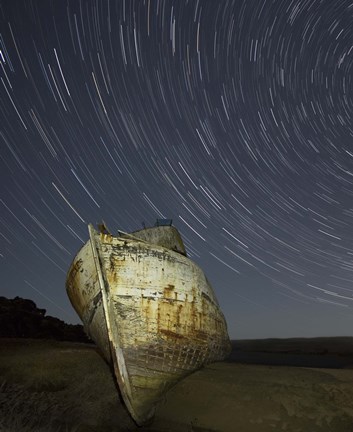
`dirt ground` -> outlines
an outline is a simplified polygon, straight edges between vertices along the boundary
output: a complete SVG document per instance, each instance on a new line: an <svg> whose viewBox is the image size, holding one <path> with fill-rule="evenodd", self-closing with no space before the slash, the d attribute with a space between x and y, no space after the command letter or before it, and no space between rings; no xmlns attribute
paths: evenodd
<svg viewBox="0 0 353 432"><path fill-rule="evenodd" d="M153 432L170 431L279 432L353 432L353 369L320 369L278 366L246 365L230 363L217 363L210 365L186 378L169 391L157 408L155 419L149 427L138 428L130 418L121 401L108 365L100 357L93 346L66 342L0 339L0 432L85 432L146 431Z"/></svg>
<svg viewBox="0 0 353 432"><path fill-rule="evenodd" d="M296 432L314 432L318 431L353 432L353 370L321 369L217 363L208 366L192 375L172 389L158 408L152 431L168 430L168 424L175 431L204 431L275 432L279 431Z"/></svg>

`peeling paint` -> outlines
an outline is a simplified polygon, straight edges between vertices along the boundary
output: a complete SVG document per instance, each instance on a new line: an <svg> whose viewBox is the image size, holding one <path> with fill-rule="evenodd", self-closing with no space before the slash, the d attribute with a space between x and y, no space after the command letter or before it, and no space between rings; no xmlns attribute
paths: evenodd
<svg viewBox="0 0 353 432"><path fill-rule="evenodd" d="M138 424L143 424L153 416L155 406L163 395L173 384L207 363L224 359L229 354L230 344L225 320L213 291L202 270L186 256L180 235L174 227L161 226L117 237L104 233L99 233L90 228L92 237L79 252L71 265L67 278L67 290L70 300L83 322L85 329L100 348L107 361L112 362L121 393L130 413ZM158 244L158 234L162 243L170 248ZM177 243L179 252L173 251ZM96 274L101 273L102 283ZM94 252L99 260L94 260ZM104 296L99 300L100 292ZM153 241L148 242L149 235Z"/></svg>

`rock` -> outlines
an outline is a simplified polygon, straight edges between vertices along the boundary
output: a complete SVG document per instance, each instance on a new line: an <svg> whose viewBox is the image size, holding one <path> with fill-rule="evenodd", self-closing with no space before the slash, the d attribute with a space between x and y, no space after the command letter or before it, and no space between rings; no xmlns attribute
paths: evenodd
<svg viewBox="0 0 353 432"><path fill-rule="evenodd" d="M0 296L0 337L5 338L25 338L62 340L87 343L91 341L84 332L82 325L78 325L68 324L57 318L50 316L46 316L46 310L38 308L32 300L17 297L10 299Z"/></svg>

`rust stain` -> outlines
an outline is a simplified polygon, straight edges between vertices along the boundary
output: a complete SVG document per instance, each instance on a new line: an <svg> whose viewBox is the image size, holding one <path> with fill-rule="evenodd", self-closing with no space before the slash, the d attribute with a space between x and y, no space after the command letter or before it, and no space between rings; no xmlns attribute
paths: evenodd
<svg viewBox="0 0 353 432"><path fill-rule="evenodd" d="M175 295L173 291L175 289L175 285L171 284L166 285L163 290L164 298L167 299L175 299Z"/></svg>
<svg viewBox="0 0 353 432"><path fill-rule="evenodd" d="M183 309L183 305L179 305L177 311L176 319L176 323L179 328L181 320L181 316Z"/></svg>
<svg viewBox="0 0 353 432"><path fill-rule="evenodd" d="M82 259L78 259L72 266L71 270L69 272L68 280L71 284L76 276L76 275L80 270L81 274L83 272L83 268L82 270L83 263Z"/></svg>
<svg viewBox="0 0 353 432"><path fill-rule="evenodd" d="M102 243L112 244L113 240L113 236L109 233L100 233L100 239Z"/></svg>
<svg viewBox="0 0 353 432"><path fill-rule="evenodd" d="M195 336L199 339L203 341L206 341L209 337L209 336L206 332L199 330L195 332Z"/></svg>
<svg viewBox="0 0 353 432"><path fill-rule="evenodd" d="M69 296L92 338L102 350L106 359L116 367L116 377L130 412L137 419L144 418L145 412L141 409L160 397L160 389L164 388L169 376L171 381L182 378L186 372L194 370L203 363L222 358L227 348L227 331L223 316L203 274L192 261L187 260L174 252L133 240L117 238L105 233L94 236L104 279L104 283L111 291L107 293L108 305L106 310L102 301L100 284L90 242L87 243L79 253L68 274L67 283ZM105 319L109 321L112 329L112 355L123 359L132 372L125 376L116 364L116 358L112 359L110 351ZM144 370L146 375L140 376L140 370Z"/></svg>
<svg viewBox="0 0 353 432"><path fill-rule="evenodd" d="M186 338L182 335L178 333L174 332L170 330L165 329L161 329L160 332L161 333L171 338L178 339L184 339Z"/></svg>

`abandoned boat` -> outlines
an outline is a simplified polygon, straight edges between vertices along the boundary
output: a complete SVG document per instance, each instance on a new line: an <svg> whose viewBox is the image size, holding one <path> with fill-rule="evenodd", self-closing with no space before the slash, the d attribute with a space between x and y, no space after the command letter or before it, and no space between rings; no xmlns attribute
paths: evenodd
<svg viewBox="0 0 353 432"><path fill-rule="evenodd" d="M225 320L212 289L202 270L187 257L181 236L170 220L159 220L154 227L146 228L129 234L120 232L117 236L113 236L103 227L99 233L89 224L89 239L75 257L67 275L66 286L71 303L82 320L86 332L100 349L104 358L112 365L124 402L134 420L140 425L147 422L153 417L156 405L166 391L178 381L208 363L222 360L230 353L230 344Z"/></svg>

